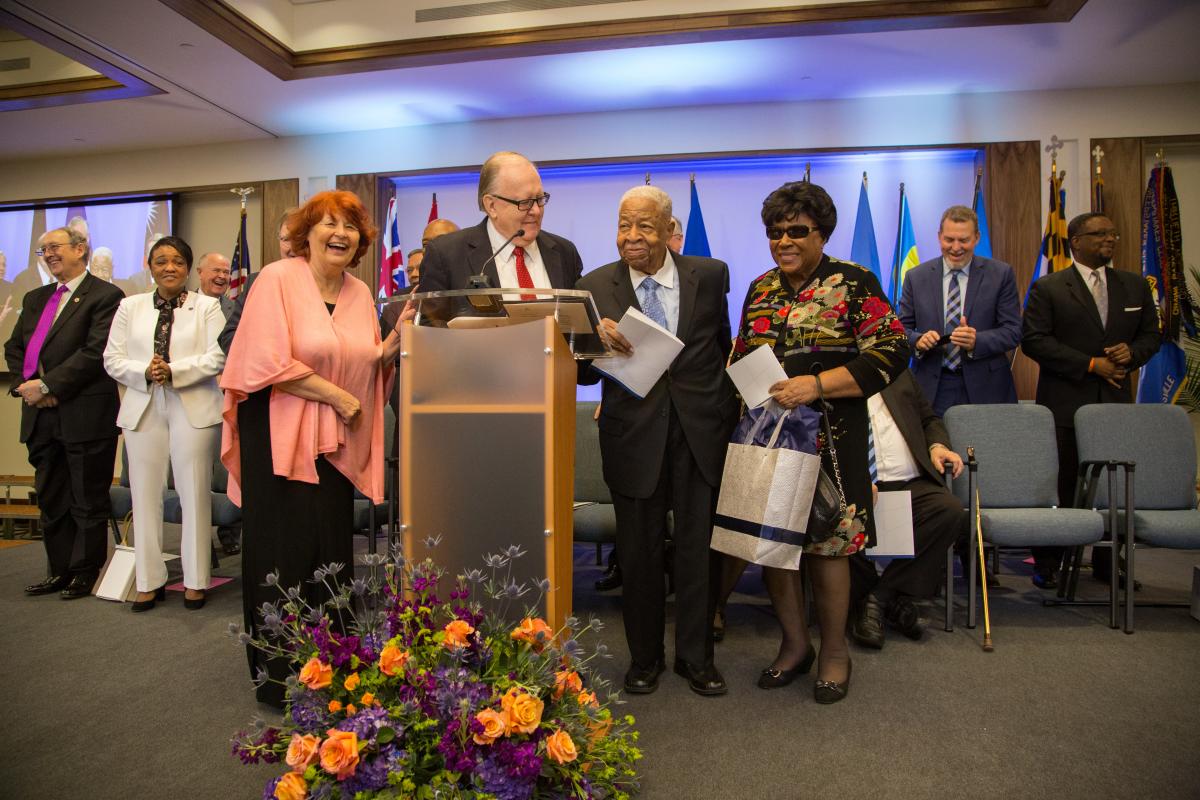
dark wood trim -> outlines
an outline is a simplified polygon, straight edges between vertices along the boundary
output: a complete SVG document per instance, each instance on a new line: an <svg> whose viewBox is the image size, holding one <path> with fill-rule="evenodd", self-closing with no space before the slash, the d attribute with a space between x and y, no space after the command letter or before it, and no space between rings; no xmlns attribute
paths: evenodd
<svg viewBox="0 0 1200 800"><path fill-rule="evenodd" d="M68 42L8 11L0 9L0 26L11 28L35 42L100 73L100 77L6 87L0 91L0 112L150 96L166 92ZM29 91L34 87L58 87L49 91ZM69 84L77 84L73 89Z"/></svg>
<svg viewBox="0 0 1200 800"><path fill-rule="evenodd" d="M1087 0L871 0L861 3L832 3L816 6L717 13L684 14L413 39L299 52L294 52L220 0L159 0L164 4L283 80L558 53L740 39L1057 22L1070 21Z"/></svg>

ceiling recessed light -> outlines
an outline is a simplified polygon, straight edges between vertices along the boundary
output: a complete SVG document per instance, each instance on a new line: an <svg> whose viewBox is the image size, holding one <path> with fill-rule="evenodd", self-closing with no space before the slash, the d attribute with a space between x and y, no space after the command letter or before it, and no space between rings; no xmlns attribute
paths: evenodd
<svg viewBox="0 0 1200 800"><path fill-rule="evenodd" d="M194 48L195 45L191 43L186 42L182 42L179 46L181 48Z"/></svg>
<svg viewBox="0 0 1200 800"><path fill-rule="evenodd" d="M76 142L82 143L86 141L84 138L79 138L77 137L72 140Z"/></svg>

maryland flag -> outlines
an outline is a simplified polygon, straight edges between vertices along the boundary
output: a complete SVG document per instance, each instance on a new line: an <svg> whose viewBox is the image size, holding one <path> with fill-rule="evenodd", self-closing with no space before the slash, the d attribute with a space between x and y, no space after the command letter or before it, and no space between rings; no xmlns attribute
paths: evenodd
<svg viewBox="0 0 1200 800"><path fill-rule="evenodd" d="M1026 295L1026 301L1033 285L1038 279L1048 274L1070 267L1073 262L1070 251L1065 214L1065 191L1062 187L1062 180L1066 173L1054 171L1052 167L1052 174L1050 178L1050 207L1043 239L1038 263L1034 270Z"/></svg>

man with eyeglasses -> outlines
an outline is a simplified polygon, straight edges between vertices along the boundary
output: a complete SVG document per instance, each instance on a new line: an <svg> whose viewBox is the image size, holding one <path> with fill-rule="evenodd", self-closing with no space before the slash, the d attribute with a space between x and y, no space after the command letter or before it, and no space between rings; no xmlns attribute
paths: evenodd
<svg viewBox="0 0 1200 800"><path fill-rule="evenodd" d="M1130 374L1150 360L1160 346L1158 311L1149 286L1140 273L1114 269L1111 263L1119 237L1112 220L1100 213L1084 213L1071 220L1067 231L1074 262L1072 266L1040 278L1032 287L1024 312L1022 351L1040 365L1036 402L1050 408L1055 417L1059 462L1058 490L1061 504L1068 505L1073 501L1077 474L1078 457L1074 428L1074 413L1085 404L1134 401ZM1063 548L1035 548L1035 584L1042 588L1054 588ZM1111 553L1099 547L1093 552L1095 578L1109 581Z"/></svg>
<svg viewBox="0 0 1200 800"><path fill-rule="evenodd" d="M13 377L9 394L22 400L20 440L27 445L29 462L35 469L35 484L50 575L24 589L29 596L58 592L64 600L88 596L106 558L105 535L111 511L109 496L117 445L116 419L120 401L116 383L104 370L102 358L112 320L124 295L120 289L89 274L85 268L89 243L78 231L60 227L42 235L37 253L55 279L53 283L25 293L19 322L5 345L6 366ZM76 538L82 538L81 556L75 558Z"/></svg>
<svg viewBox="0 0 1200 800"><path fill-rule="evenodd" d="M481 168L478 187L478 207L487 215L478 225L441 236L428 243L422 265L421 292L470 288L471 276L486 274L492 288L541 288L572 289L582 273L582 263L576 247L569 240L542 230L543 212L550 197L543 189L541 178L534 164L518 153L504 151L491 155Z"/></svg>

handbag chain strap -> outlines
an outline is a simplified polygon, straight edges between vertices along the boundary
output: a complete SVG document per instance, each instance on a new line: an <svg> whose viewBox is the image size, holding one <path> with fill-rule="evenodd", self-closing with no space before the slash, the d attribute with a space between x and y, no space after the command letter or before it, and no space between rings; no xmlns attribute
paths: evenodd
<svg viewBox="0 0 1200 800"><path fill-rule="evenodd" d="M840 470L840 466L830 424L827 404L824 397L822 384L819 375L815 375L817 393L822 406L821 415L826 441L834 471L835 480L838 491L841 511L844 513L847 507L847 503Z"/></svg>

